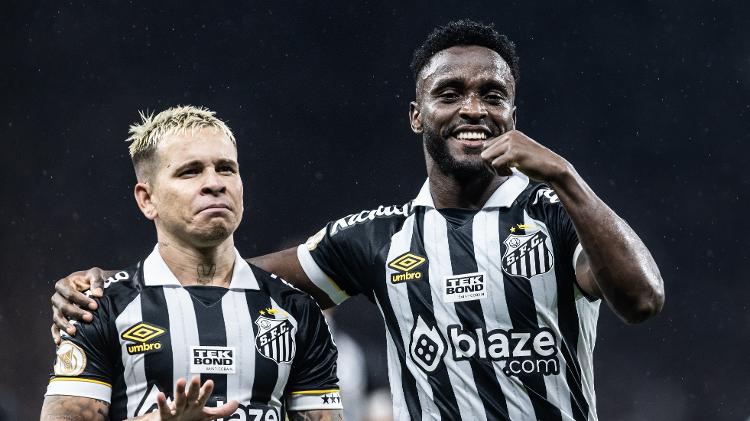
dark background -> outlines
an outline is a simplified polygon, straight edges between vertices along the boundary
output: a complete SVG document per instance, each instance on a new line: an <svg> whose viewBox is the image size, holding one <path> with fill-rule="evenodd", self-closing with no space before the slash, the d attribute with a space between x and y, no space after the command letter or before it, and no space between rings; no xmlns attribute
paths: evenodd
<svg viewBox="0 0 750 421"><path fill-rule="evenodd" d="M246 221L236 235L238 249L248 257L300 242L328 221L361 209L405 202L415 196L425 176L420 140L408 129L407 112L414 86L407 67L413 50L434 26L463 16L492 22L516 42L521 59L518 128L567 158L608 204L632 224L656 257L666 283L667 299L662 315L639 326L626 326L602 305L595 362L599 414L602 420L745 420L750 414L750 310L748 222L750 98L750 7L746 3L681 1L577 2L419 2L409 6L363 2L245 2L122 3L88 2L6 5L1 9L0 138L2 142L2 290L0 305L0 409L2 421L37 418L55 348L49 336L49 298L54 280L72 271L95 266L117 269L146 255L155 242L154 227L139 214L132 198L133 173L123 138L140 109L159 110L178 104L204 105L216 111L236 132L246 189ZM376 309L356 302L343 305L338 314L341 326L369 346L382 346L383 334ZM385 382L385 369L373 381Z"/></svg>

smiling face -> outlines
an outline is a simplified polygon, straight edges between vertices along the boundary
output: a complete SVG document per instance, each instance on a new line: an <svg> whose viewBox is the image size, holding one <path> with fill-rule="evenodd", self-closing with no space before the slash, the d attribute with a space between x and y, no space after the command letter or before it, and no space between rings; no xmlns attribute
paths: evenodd
<svg viewBox="0 0 750 421"><path fill-rule="evenodd" d="M413 132L423 134L429 174L434 169L460 177L487 176L491 174L485 167L480 155L485 141L515 128L515 83L509 66L494 50L478 46L453 46L434 55L420 73L417 85L417 100L411 103L410 116Z"/></svg>
<svg viewBox="0 0 750 421"><path fill-rule="evenodd" d="M155 221L160 238L166 235L197 247L216 246L231 236L241 221L243 213L243 185L239 173L236 146L223 134L214 128L203 128L165 136L156 149L154 158L156 167L151 183L139 183L143 191L147 190L146 199L141 200L136 186L136 196L142 211L150 219Z"/></svg>

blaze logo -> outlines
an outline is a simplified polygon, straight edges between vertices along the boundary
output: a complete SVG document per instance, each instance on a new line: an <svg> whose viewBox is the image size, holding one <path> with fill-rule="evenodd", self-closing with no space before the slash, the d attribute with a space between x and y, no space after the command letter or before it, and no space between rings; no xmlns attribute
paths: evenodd
<svg viewBox="0 0 750 421"><path fill-rule="evenodd" d="M128 343L126 347L128 354L132 355L158 351L163 347L160 341L152 342L148 342L166 333L166 329L150 324L142 322L128 328L126 331L121 334L121 339L136 342L138 344Z"/></svg>
<svg viewBox="0 0 750 421"><path fill-rule="evenodd" d="M413 271L417 268L424 264L427 260L427 259L411 252L406 252L388 263L388 267L398 272L391 274L391 282L395 284L410 280L419 279L423 276L422 271Z"/></svg>
<svg viewBox="0 0 750 421"><path fill-rule="evenodd" d="M434 371L439 365L446 353L447 349L445 342L435 326L429 327L419 314L411 333L410 353L413 361L423 370L428 374Z"/></svg>

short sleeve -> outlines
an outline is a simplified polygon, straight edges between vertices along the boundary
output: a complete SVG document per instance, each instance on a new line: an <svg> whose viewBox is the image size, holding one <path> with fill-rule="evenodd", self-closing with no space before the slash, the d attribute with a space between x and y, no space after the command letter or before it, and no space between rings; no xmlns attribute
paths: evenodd
<svg viewBox="0 0 750 421"><path fill-rule="evenodd" d="M376 257L380 251L389 241L395 227L404 220L410 210L410 204L399 206L379 207L373 210L362 211L329 223L298 248L297 253L300 262L307 275L316 286L326 293L334 303L339 304L351 296L362 293L372 299L377 270L375 266Z"/></svg>
<svg viewBox="0 0 750 421"><path fill-rule="evenodd" d="M333 409L338 409L342 408L336 365L338 353L327 323L320 309L311 298L305 297L303 304L297 306L296 317L298 322L297 333L297 349L286 388L287 406L290 411Z"/></svg>
<svg viewBox="0 0 750 421"><path fill-rule="evenodd" d="M552 189L545 185L540 185L532 194L530 201L530 210L535 214L540 214L549 229L553 246L556 254L572 272L578 291L590 301L597 300L589 295L578 285L575 275L577 261L583 249L580 243L576 229L569 215L560 201L556 193Z"/></svg>
<svg viewBox="0 0 750 421"><path fill-rule="evenodd" d="M118 344L116 336L112 339L112 331L109 321L106 299L98 300L99 305L97 311L93 313L94 319L91 323L77 323L75 336L63 335L63 339L57 349L53 370L45 396L58 395L65 395L86 397L100 400L110 403L112 387L114 376L115 362L113 358L113 343Z"/></svg>

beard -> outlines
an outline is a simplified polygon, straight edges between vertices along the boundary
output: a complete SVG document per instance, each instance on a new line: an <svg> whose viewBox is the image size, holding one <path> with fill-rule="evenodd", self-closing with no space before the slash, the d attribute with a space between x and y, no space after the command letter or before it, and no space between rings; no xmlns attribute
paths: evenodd
<svg viewBox="0 0 750 421"><path fill-rule="evenodd" d="M449 150L448 141L444 139L429 129L425 129L423 136L427 152L436 164L441 172L447 175L452 175L460 180L471 180L492 178L493 174L488 170L481 158L474 160L459 160L454 157Z"/></svg>

